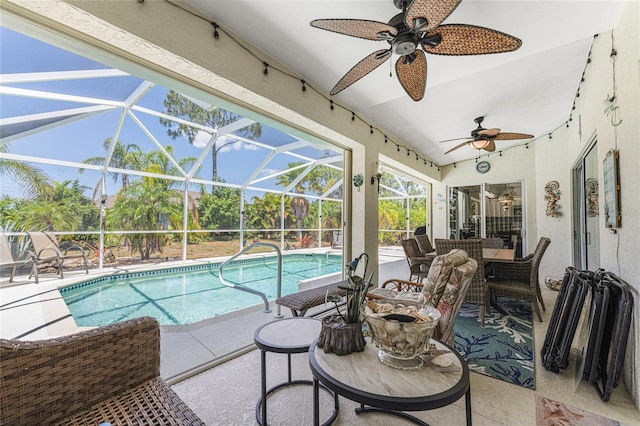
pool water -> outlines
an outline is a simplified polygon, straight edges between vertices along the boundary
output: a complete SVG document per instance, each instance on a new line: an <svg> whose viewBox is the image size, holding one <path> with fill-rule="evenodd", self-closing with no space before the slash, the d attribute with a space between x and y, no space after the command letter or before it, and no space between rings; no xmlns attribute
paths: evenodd
<svg viewBox="0 0 640 426"><path fill-rule="evenodd" d="M101 326L140 316L153 316L163 325L188 324L263 303L261 297L222 285L218 278L218 264L199 267L181 268L174 270L149 272L102 278L59 289L78 326ZM282 295L297 292L299 281L342 271L342 257L337 255L283 255L282 280ZM269 300L275 299L277 292L277 257L272 257L227 264L222 275L228 283L239 284L265 293Z"/></svg>

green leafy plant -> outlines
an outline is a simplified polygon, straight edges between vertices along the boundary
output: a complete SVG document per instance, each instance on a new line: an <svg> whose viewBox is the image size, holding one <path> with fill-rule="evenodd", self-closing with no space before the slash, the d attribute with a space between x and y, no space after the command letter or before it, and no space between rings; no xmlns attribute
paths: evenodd
<svg viewBox="0 0 640 426"><path fill-rule="evenodd" d="M360 309L367 295L368 290L371 286L371 281L373 277L373 271L366 281L360 276L353 274L357 265L355 261L348 265L349 271L347 275L347 285L338 286L338 288L345 291L346 305L346 313L341 312L339 303L343 300L341 296L335 295L327 295L324 301L333 302L336 308L338 315L342 318L345 323L353 324L358 322L360 318ZM366 274L366 265L363 274Z"/></svg>

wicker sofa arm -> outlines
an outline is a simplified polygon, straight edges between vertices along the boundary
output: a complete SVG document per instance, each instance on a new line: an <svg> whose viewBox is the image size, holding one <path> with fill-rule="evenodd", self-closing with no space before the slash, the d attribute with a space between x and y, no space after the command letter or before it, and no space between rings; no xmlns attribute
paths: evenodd
<svg viewBox="0 0 640 426"><path fill-rule="evenodd" d="M160 335L159 324L154 318L144 317L84 331L68 336L38 341L25 341L0 339L0 393L3 407L0 424L52 424L113 396L135 387L158 376L160 371Z"/></svg>

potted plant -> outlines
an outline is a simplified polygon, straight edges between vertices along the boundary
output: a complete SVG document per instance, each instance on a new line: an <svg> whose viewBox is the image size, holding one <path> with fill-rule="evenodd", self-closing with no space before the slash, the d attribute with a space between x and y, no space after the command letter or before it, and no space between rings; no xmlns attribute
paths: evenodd
<svg viewBox="0 0 640 426"><path fill-rule="evenodd" d="M323 348L326 353L334 353L341 356L356 352L364 351L365 341L362 331L362 323L360 309L365 300L368 290L371 286L372 272L367 281L355 274L359 259L365 257L368 264L368 256L364 253L347 265L346 285L338 286L345 294L346 305L343 312L339 303L343 301L341 296L327 296L325 301L334 303L336 308L336 314L323 318L321 331L318 341L318 347ZM366 275L366 263L363 274Z"/></svg>

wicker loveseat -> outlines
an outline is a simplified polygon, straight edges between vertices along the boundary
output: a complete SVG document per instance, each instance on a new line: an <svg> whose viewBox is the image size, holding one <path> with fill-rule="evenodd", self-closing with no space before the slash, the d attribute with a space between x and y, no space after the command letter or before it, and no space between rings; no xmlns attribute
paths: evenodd
<svg viewBox="0 0 640 426"><path fill-rule="evenodd" d="M159 376L160 362L160 334L158 322L154 318L144 317L85 331L72 335L38 341L25 341L0 339L0 425L96 425L107 421L113 425L205 425Z"/></svg>

